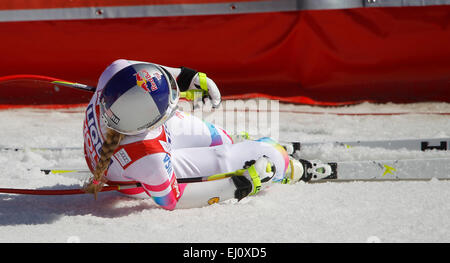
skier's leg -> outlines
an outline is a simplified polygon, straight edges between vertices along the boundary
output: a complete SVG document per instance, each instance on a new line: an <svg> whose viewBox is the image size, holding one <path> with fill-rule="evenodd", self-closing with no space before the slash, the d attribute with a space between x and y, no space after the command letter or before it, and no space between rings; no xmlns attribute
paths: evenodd
<svg viewBox="0 0 450 263"><path fill-rule="evenodd" d="M288 183L294 183L301 179L303 172L303 166L297 161L289 157L284 149L274 141L268 138L263 138L258 141L246 141L231 145L225 145L214 147L202 147L177 149L172 152L172 163L177 178L203 177L222 173L231 172L242 169L247 162L258 159L264 156L274 165L274 171L273 182ZM235 199L236 184L229 178L206 182L185 184L179 186L185 191L177 207L197 207L206 205L209 201ZM120 191L130 197L141 198L149 198L140 187L135 189L126 190Z"/></svg>
<svg viewBox="0 0 450 263"><path fill-rule="evenodd" d="M289 161L287 154L283 148L274 147L274 144L260 141L247 141L236 144L213 147L190 148L175 150L172 154L173 165L177 178L199 177L234 171L243 168L246 162L253 160L257 160L264 156L268 158L273 165L275 171L274 172L273 180L278 181L284 177ZM182 208L201 207L207 205L212 202L228 200L235 198L236 185L232 178L206 182L185 184L179 185L184 189L183 195L178 202L177 208Z"/></svg>

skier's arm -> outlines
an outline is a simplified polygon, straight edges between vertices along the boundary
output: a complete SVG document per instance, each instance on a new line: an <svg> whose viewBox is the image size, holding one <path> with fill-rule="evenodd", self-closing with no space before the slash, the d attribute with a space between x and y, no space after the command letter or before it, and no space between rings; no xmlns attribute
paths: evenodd
<svg viewBox="0 0 450 263"><path fill-rule="evenodd" d="M136 161L125 169L123 176L129 179L140 182L144 190L155 202L159 206L167 210L171 210L175 209L177 203L183 192L183 187L178 186L170 155L166 153L158 153L145 156Z"/></svg>

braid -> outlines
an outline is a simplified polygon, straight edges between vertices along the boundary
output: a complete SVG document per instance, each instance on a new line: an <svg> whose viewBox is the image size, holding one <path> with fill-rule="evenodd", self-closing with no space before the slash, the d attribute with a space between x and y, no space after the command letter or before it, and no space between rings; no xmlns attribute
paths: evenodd
<svg viewBox="0 0 450 263"><path fill-rule="evenodd" d="M84 190L86 193L90 193L95 195L95 199L97 199L97 193L101 191L106 180L104 176L105 171L108 169L111 158L115 150L116 150L124 136L124 135L117 132L113 130L108 128L107 130L106 137L101 149L100 154L99 160L95 168L93 175L90 180L86 186L84 186Z"/></svg>

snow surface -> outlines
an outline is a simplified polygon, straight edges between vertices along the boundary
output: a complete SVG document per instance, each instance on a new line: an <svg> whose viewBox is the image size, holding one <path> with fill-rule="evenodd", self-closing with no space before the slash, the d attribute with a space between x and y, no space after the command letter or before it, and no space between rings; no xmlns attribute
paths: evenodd
<svg viewBox="0 0 450 263"><path fill-rule="evenodd" d="M450 181L440 181L434 179L427 181L325 183L317 184L275 185L255 196L238 202L230 201L203 208L169 211L158 208L151 200L134 200L113 192L101 193L96 201L89 195L55 196L40 196L0 194L0 242L246 242L433 242L450 242ZM366 103L354 106L330 108L280 104L279 125L279 140L301 142L348 140L363 140L450 137L450 115L426 113L450 113L450 104L442 103L393 104L375 104ZM86 167L82 152L77 150L49 151L34 151L30 147L80 147L82 143L83 108L77 108L69 110L25 109L0 110L0 146L25 147L26 151L0 151L0 188L64 189L81 187L82 181L72 176L46 175L40 172L40 168L57 167ZM302 157L306 159L337 160L361 160L430 157L448 157L450 152L427 152L375 149L356 147L348 149L328 145L302 149ZM336 115L336 113L386 113L390 112L408 114L390 115Z"/></svg>

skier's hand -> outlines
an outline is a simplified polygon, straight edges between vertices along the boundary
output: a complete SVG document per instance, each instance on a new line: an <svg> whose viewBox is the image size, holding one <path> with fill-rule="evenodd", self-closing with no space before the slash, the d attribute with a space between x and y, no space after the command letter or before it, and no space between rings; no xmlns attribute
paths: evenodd
<svg viewBox="0 0 450 263"><path fill-rule="evenodd" d="M194 77L191 85L190 90L195 89L199 89L203 91L204 93L203 100L206 96L207 97L211 100L212 108L216 108L220 105L221 101L221 95L219 90L217 86L213 80L207 77L205 73L198 72Z"/></svg>
<svg viewBox="0 0 450 263"><path fill-rule="evenodd" d="M209 98L213 108L218 108L221 102L221 95L219 90L217 86L213 80L206 76L206 74L190 68L182 67L178 69L180 73L176 73L177 83L181 92L181 97L188 99L186 100L196 101L201 98L204 103L206 98Z"/></svg>

